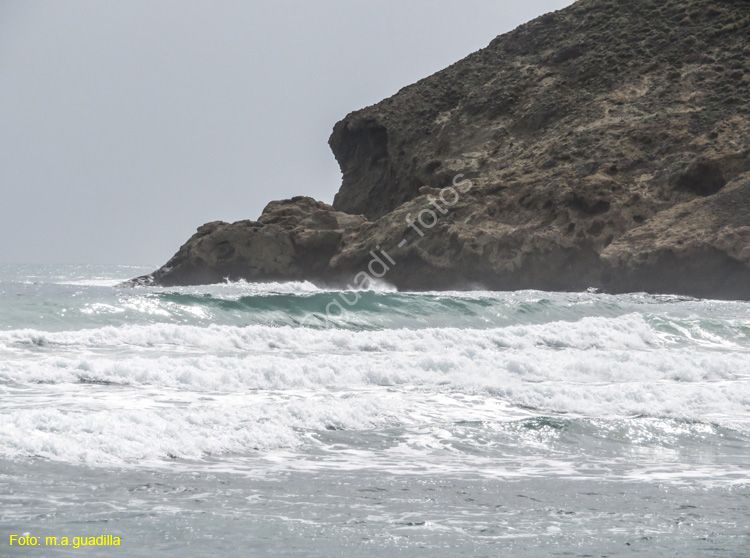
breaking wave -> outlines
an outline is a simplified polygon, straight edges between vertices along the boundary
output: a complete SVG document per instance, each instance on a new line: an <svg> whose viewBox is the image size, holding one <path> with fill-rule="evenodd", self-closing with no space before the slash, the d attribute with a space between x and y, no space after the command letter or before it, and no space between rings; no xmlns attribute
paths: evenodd
<svg viewBox="0 0 750 558"><path fill-rule="evenodd" d="M637 294L617 297L590 293L488 292L421 293L324 291L308 283L252 285L243 283L171 289L115 289L104 283L114 278L69 276L52 282L16 281L0 289L5 314L0 326L0 456L14 459L35 456L71 462L115 464L201 460L250 452L325 452L348 446L346 464L383 461L395 469L407 458L422 467L467 467L457 455L469 453L478 472L480 460L517 459L516 470L524 470L524 451L548 452L564 446L575 461L610 446L678 448L710 439L731 454L731 439L750 436L750 304Z"/></svg>

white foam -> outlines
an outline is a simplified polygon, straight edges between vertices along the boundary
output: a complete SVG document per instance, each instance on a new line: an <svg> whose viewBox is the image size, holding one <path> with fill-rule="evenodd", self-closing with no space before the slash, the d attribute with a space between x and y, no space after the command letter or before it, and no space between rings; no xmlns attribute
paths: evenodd
<svg viewBox="0 0 750 558"><path fill-rule="evenodd" d="M200 286L176 287L148 287L148 291L159 292L175 292L185 294L204 295L208 294L230 300L248 296L288 294L297 295L315 294L324 291L309 281L295 282L275 282L253 283L241 280L234 282L229 282Z"/></svg>
<svg viewBox="0 0 750 558"><path fill-rule="evenodd" d="M369 386L418 386L437 392L488 394L516 405L530 406L545 412L579 413L586 416L627 416L647 414L700 420L706 413L746 416L750 400L750 352L743 348L727 351L723 342L717 346L682 346L655 332L639 314L612 319L586 318L574 323L554 323L483 330L453 329L391 330L368 332L290 328L212 326L205 328L167 324L115 327L54 333L29 330L0 333L0 341L6 348L0 364L0 381L23 383L63 383L93 382L199 391L246 392L253 390L323 389L356 389Z"/></svg>
<svg viewBox="0 0 750 558"><path fill-rule="evenodd" d="M31 455L67 461L97 464L159 461L169 456L198 460L211 455L296 447L308 440L306 431L331 429L361 430L387 426L414 425L442 417L451 410L465 412L465 402L460 397L426 401L419 392L396 392L379 388L332 392L316 390L257 391L240 395L224 393L189 393L164 390L113 389L108 386L66 386L45 386L28 395L21 388L8 388L4 396L13 397L13 403L0 411L0 457L14 457ZM491 401L469 413L476 420L519 418L526 414Z"/></svg>
<svg viewBox="0 0 750 558"><path fill-rule="evenodd" d="M0 457L38 456L70 462L105 463L159 462L170 455L195 460L213 455L294 450L300 446L320 448L316 438L327 429L360 430L402 428L396 446L388 450L391 468L405 467L414 456L438 455L430 463L431 471L466 465L465 455L450 464L443 457L461 452L459 444L480 451L482 440L456 440L452 427L462 421L477 421L494 426L526 416L547 415L609 420L642 415L714 423L750 433L750 350L745 335L748 321L635 313L482 329L436 328L360 331L282 327L213 325L205 326L163 323L53 332L29 329L0 332ZM336 449L340 461L372 462L373 452L348 447ZM509 461L502 474L534 475L546 469L542 463L521 467ZM525 447L544 449L547 438L532 437L520 430L516 439ZM234 284L214 287L229 298L259 287ZM164 310L148 297L136 297L141 312L154 313ZM581 475L581 471L567 463L557 463L560 474ZM88 306L100 313L115 311L118 306L95 302ZM471 464L499 465L480 455ZM260 287L270 293L290 285ZM635 431L632 437L654 435ZM660 437L674 436L662 429Z"/></svg>
<svg viewBox="0 0 750 558"><path fill-rule="evenodd" d="M731 339L695 329L682 335L656 329L641 314L629 314L613 318L603 317L586 317L574 322L555 322L487 329L432 328L371 331L356 331L332 329L322 331L307 328L211 325L207 327L173 324L164 324L112 326L72 331L50 332L29 329L0 332L0 349L31 345L66 350L105 350L126 349L136 351L153 349L222 352L250 351L263 353L287 350L303 355L310 353L389 353L412 352L439 354L445 347L464 352L545 349L557 351L566 350L648 351L684 347L686 338L695 346L749 353L748 347ZM101 310L115 313L117 307L103 306ZM158 308L149 308L143 311L157 312Z"/></svg>
<svg viewBox="0 0 750 558"><path fill-rule="evenodd" d="M55 284L61 285L84 286L97 287L114 287L129 278L111 279L113 278L101 278L99 279L71 280L72 281L60 281Z"/></svg>
<svg viewBox="0 0 750 558"><path fill-rule="evenodd" d="M581 441L594 440L585 448L570 444L572 432L565 428L529 427L527 421L536 415L495 398L443 393L425 389L370 387L353 390L268 390L240 393L189 392L149 388L71 385L45 385L34 389L5 387L0 414L0 458L40 457L72 463L179 468L194 472L203 468L262 475L274 470L344 470L373 469L390 474L447 475L512 479L541 477L600 478L603 467L609 469L609 479L657 481L681 484L732 485L745 478L744 462L703 462L699 472L693 462L683 463L679 448L683 440L717 439L715 426L654 419L606 419L589 421ZM615 447L628 443L626 455L602 457L597 446L605 441ZM566 419L580 419L578 415L567 414Z"/></svg>
<svg viewBox="0 0 750 558"><path fill-rule="evenodd" d="M423 351L430 348L438 350L441 343L470 349L517 349L544 346L554 349L573 348L584 350L600 348L619 349L650 349L668 344L669 338L654 331L639 314L632 314L615 318L584 318L576 322L556 322L534 325L478 330L448 328L416 330L391 330L368 332L337 330L320 331L304 328L253 326L244 327L226 326L201 327L166 324L111 326L76 331L48 332L33 330L17 330L0 333L0 343L6 345L29 344L76 348L96 348L126 346L131 348L178 345L182 347L215 351L250 350L265 350L278 347L306 352L312 348L316 351L340 351L348 348L353 351Z"/></svg>

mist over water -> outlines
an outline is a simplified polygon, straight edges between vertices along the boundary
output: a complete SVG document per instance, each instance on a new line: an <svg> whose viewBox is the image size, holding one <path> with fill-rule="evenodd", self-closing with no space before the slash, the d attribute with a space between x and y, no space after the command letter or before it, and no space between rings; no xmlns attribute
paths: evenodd
<svg viewBox="0 0 750 558"><path fill-rule="evenodd" d="M547 555L744 556L750 543L750 304L669 296L525 292L398 293L389 289L361 292L359 302L332 316L325 307L340 294L302 283L256 285L241 283L185 288L114 288L120 281L148 270L129 267L62 267L0 266L0 485L0 546L14 533L80 536L87 533L119 535L123 544L106 552L131 556L228 556L242 547L243 555L364 556ZM39 548L37 555L69 555L62 549Z"/></svg>

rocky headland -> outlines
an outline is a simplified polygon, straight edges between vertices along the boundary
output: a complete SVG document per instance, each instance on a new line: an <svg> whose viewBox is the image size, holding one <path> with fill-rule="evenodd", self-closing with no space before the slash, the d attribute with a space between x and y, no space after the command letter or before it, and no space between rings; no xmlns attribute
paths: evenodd
<svg viewBox="0 0 750 558"><path fill-rule="evenodd" d="M344 177L332 206L306 197L269 203L257 221L204 224L163 268L128 284L185 285L235 280L260 281L308 280L323 285L363 287L368 278L379 277L403 290L480 288L498 290L533 289L578 291L593 287L609 292L643 291L717 298L750 298L750 2L743 0L582 0L563 10L547 14L493 40L486 48L372 106L352 113L336 124L329 142Z"/></svg>

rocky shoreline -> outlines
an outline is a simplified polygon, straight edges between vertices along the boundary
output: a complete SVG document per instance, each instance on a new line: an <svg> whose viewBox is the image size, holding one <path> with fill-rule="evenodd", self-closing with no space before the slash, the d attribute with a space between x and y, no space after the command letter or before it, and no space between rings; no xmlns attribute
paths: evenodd
<svg viewBox="0 0 750 558"><path fill-rule="evenodd" d="M270 203L256 221L204 224L163 268L127 284L181 285L214 283L226 280L269 281L307 280L321 285L362 287L366 274L406 290L482 289L499 290L533 289L575 291L593 287L612 293L642 291L712 298L750 299L750 3L737 1L650 1L581 0L565 10L548 14L499 37L486 48L372 106L350 114L335 126L329 142L342 170L343 181L332 206L304 196Z"/></svg>

